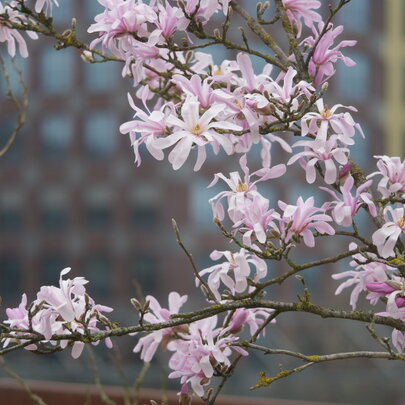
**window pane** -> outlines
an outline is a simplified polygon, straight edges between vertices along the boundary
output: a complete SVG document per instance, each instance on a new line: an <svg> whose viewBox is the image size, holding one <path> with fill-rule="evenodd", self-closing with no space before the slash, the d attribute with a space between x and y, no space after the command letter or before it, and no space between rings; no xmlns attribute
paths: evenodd
<svg viewBox="0 0 405 405"><path fill-rule="evenodd" d="M135 262L131 270L131 279L136 283L138 283L144 295L148 294L152 291L156 290L157 284L156 284L158 268L158 263L157 259L153 256L148 254L140 253L134 257Z"/></svg>
<svg viewBox="0 0 405 405"><path fill-rule="evenodd" d="M45 155L50 158L58 158L65 155L70 145L72 139L73 127L72 119L66 114L50 115L41 123L40 134L43 145L42 149Z"/></svg>
<svg viewBox="0 0 405 405"><path fill-rule="evenodd" d="M85 127L85 146L87 151L91 156L101 158L110 156L114 151L116 144L116 139L118 128L116 117L112 112L98 112L96 113L92 113L87 116Z"/></svg>
<svg viewBox="0 0 405 405"><path fill-rule="evenodd" d="M0 296L2 297L3 301L2 307L5 308L9 305L15 307L17 306L21 295L16 293L22 291L21 284L21 264L19 258L15 256L9 254L0 256Z"/></svg>
<svg viewBox="0 0 405 405"><path fill-rule="evenodd" d="M73 18L73 11L74 1L70 0L71 1L65 1L61 0L63 1L58 1L59 5L59 7L58 7L54 5L52 9L52 13L53 21L56 25L65 25L70 26L72 18Z"/></svg>
<svg viewBox="0 0 405 405"><path fill-rule="evenodd" d="M60 94L69 92L71 90L73 82L73 64L72 58L77 55L73 54L71 49L67 49L57 52L52 48L45 48L41 56L41 84L43 91L44 91L50 94Z"/></svg>
<svg viewBox="0 0 405 405"><path fill-rule="evenodd" d="M369 96L369 91L370 75L371 75L369 58L364 54L357 52L350 52L346 51L345 55L353 59L356 63L356 65L352 67L341 66L337 66L337 72L336 74L339 94L345 98L354 101L361 101L366 100Z"/></svg>
<svg viewBox="0 0 405 405"><path fill-rule="evenodd" d="M214 230L215 226L213 223L213 215L211 206L208 200L213 197L221 191L228 189L228 186L222 182L215 185L215 186L208 189L209 180L196 179L192 184L190 188L190 195L189 199L190 203L189 210L189 214L198 228L204 230ZM227 209L226 204L223 209Z"/></svg>
<svg viewBox="0 0 405 405"><path fill-rule="evenodd" d="M86 215L86 222L89 227L97 229L109 227L111 223L113 215L112 208L113 200L112 195L110 190L100 187L96 187L89 190L88 191L85 197Z"/></svg>
<svg viewBox="0 0 405 405"><path fill-rule="evenodd" d="M370 0L356 0L350 2L341 9L338 14L339 22L340 24L344 24L345 31L360 32L364 32L368 30L370 21L371 15L372 6L370 4Z"/></svg>
<svg viewBox="0 0 405 405"><path fill-rule="evenodd" d="M57 253L49 253L44 256L41 261L40 275L39 280L39 285L52 285L59 286L59 281L60 273L64 268L69 267L68 263L65 258L61 255ZM72 278L72 276L69 277Z"/></svg>
<svg viewBox="0 0 405 405"><path fill-rule="evenodd" d="M89 287L89 291L90 295L96 297L100 297L111 296L113 292L112 287L112 271L111 260L104 252L101 252L90 255L87 261L87 264L85 272L85 276L90 282Z"/></svg>
<svg viewBox="0 0 405 405"><path fill-rule="evenodd" d="M84 71L85 73L85 86L88 91L93 93L110 90L117 86L117 79L121 80L121 76L118 70L118 64L109 62L105 63L98 63L94 64L86 63Z"/></svg>
<svg viewBox="0 0 405 405"><path fill-rule="evenodd" d="M17 191L11 190L3 190L0 199L0 232L12 232L18 231L22 228L23 218L23 195Z"/></svg>
<svg viewBox="0 0 405 405"><path fill-rule="evenodd" d="M41 196L41 204L40 211L41 223L44 228L48 230L59 230L67 226L68 221L67 198L66 194L63 190L53 189L49 189L44 192Z"/></svg>

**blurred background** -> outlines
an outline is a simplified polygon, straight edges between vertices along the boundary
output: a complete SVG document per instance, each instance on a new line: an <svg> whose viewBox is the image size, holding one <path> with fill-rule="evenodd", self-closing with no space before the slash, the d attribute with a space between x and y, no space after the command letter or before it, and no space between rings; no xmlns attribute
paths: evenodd
<svg viewBox="0 0 405 405"><path fill-rule="evenodd" d="M53 50L53 40L29 41L30 58L17 60L29 90L29 110L27 122L10 151L0 159L0 295L3 299L2 318L6 307L17 307L22 291L32 300L41 285L57 284L60 271L65 267L73 267L72 276L85 276L90 282L88 289L97 302L116 308L111 317L124 325L134 324L137 317L128 299L137 295L136 284L141 285L143 295L152 294L164 304L170 291L192 294L186 310L194 309L203 299L195 288L192 271L186 258L176 243L170 220L176 218L184 242L194 256L201 269L210 265L209 254L213 249L229 249L229 243L223 239L213 222L208 199L221 190L221 185L207 190L214 173L236 170L238 157L230 159L212 155L197 175L192 170L192 161L175 173L166 160L158 162L144 152L141 167L135 167L129 139L117 131L120 124L131 119L133 114L127 102L127 91L134 93L130 80L122 80L120 63L84 64L77 49ZM403 47L405 2L398 0L354 0L335 18L335 25L344 24L345 30L341 39L357 39L358 45L353 48L343 48L343 53L358 63L351 69L338 62L336 75L330 81L326 98L333 104L354 105L360 112L354 116L362 126L366 139L358 137L352 155L367 172L375 171L375 154L404 155L405 52ZM255 393L268 397L358 404L404 404L403 366L394 362L355 360L318 365ZM363 326L346 322L317 319L308 315L285 314L268 332L261 344L315 354L378 348ZM47 357L13 352L5 360L25 378L83 382L92 382L94 378L86 355L73 362L68 352ZM135 379L142 367L139 356L131 353L136 337L114 340L119 351L108 352L96 347L100 374L106 384L120 384L123 378L113 365L121 357L122 367L129 381ZM248 396L248 387L256 383L259 371L266 370L268 376L295 364L285 359L252 354L235 374L224 391ZM102 9L97 0L62 0L60 8L54 8L54 22L61 31L68 28L73 17L77 19L78 37L90 42L86 29ZM294 204L300 193L305 197L315 194L318 205L322 204L323 192L309 189L304 182L301 171L297 169L288 179L266 185L259 190L275 204L278 199ZM337 285L330 275L348 268L346 263L314 269L304 275L316 303L329 305ZM7 100L4 80L0 77L0 146L5 144L15 125L15 109ZM145 386L178 388L177 381L167 381L167 353L157 357L145 380ZM300 283L295 279L271 291L271 298L293 300L302 291ZM234 56L228 49L215 48L215 63ZM6 58L15 92L22 92L2 45L2 56ZM336 251L336 244L329 241L323 243L321 257ZM339 308L348 308L349 296L347 292L334 301ZM302 263L314 257L314 252L302 249L298 262ZM274 164L281 162L283 157L276 145L273 149ZM240 1L253 12L257 2ZM278 275L281 270L270 264L269 268ZM261 61L254 61L258 72L262 67ZM254 150L250 162L259 158ZM347 241L341 241L341 249L347 248ZM390 331L381 329L381 333L388 336ZM322 14L327 15L327 1ZM360 227L367 219L360 217Z"/></svg>

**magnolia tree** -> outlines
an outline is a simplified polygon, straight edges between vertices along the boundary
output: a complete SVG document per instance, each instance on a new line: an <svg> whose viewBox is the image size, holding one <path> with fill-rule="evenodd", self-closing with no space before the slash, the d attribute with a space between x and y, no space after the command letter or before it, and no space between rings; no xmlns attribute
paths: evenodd
<svg viewBox="0 0 405 405"><path fill-rule="evenodd" d="M61 270L59 286L42 286L33 302L24 293L18 307L6 309L6 316L1 325L1 356L22 348L37 353L49 353L67 348L74 359L80 356L85 345L103 342L110 348L114 336L136 335L133 351L148 363L161 347L169 351L169 378L178 380L181 404L189 404L193 394L212 404L241 359L253 351L295 357L304 363L270 377L260 372L255 389L320 362L363 357L404 361L405 342L405 255L402 239L405 229L405 162L399 157L375 156L377 171L367 174L349 156L357 137L365 137L355 117L356 108L339 104L328 107L323 98L338 63L353 67L356 62L344 55L345 48L355 46L355 41L339 41L344 27L333 25L334 16L351 0L340 0L330 5L324 20L318 12L322 2L315 0L281 0L258 2L255 15L251 15L234 0L98 0L104 9L87 29L95 38L89 45L77 39L75 19L69 30L59 33L52 24L52 13L57 13L58 0L1 0L0 5L0 41L11 56L28 57L27 40L45 36L54 37L57 48L77 47L86 63L122 61L122 77L131 77L133 88L128 88L128 99L135 117L119 126L121 133L128 134L135 154L135 164L141 165L141 147L158 160L168 159L174 170L181 169L187 159L193 159L195 172L205 164L207 150L238 160L241 170L229 173L217 173L209 186L220 185L224 189L210 200L214 219L224 237L231 241L230 250L211 252L212 266L199 271L181 239L177 225L173 224L180 245L188 256L195 275L195 283L206 299L206 305L191 312L180 312L188 297L174 292L168 293L168 304L159 302L151 295L144 301L130 300L140 317L137 325L119 326L110 319L111 308L96 303L86 292L87 280L81 277L68 278L69 269ZM322 318L338 318L365 323L372 336L382 347L381 351L365 351L312 355L259 345L255 342L277 318L285 312L310 313ZM336 295L346 288L351 289L350 310L321 306L313 302L302 274L351 257L347 271L332 275L337 284ZM270 182L277 184L291 167L302 167L308 186L322 188L327 201L320 206L314 198L280 201L274 206L259 192ZM348 249L305 263L300 262L296 247L310 249L316 246L320 237L335 240L340 234L346 237ZM271 300L272 293L264 294L293 277L302 280L304 294L287 302ZM216 65L209 51L212 44L235 50L236 58ZM261 149L261 168L255 171L249 169L249 152L254 144ZM360 232L355 221L359 211L365 211L369 220L368 232ZM271 165L271 152L281 148L288 157L284 164ZM379 337L374 325L386 325L392 329L391 339ZM245 21L237 37L231 33L235 14ZM355 310L359 297L367 299L371 307L366 311ZM261 73L253 69L253 55L266 63ZM383 312L373 312L373 306L381 301L386 306ZM260 42L268 48L265 52L258 51L252 41Z"/></svg>

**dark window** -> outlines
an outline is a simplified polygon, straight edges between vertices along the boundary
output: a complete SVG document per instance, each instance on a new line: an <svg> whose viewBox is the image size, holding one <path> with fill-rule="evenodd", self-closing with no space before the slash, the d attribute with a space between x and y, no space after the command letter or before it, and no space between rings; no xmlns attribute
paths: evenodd
<svg viewBox="0 0 405 405"><path fill-rule="evenodd" d="M17 256L0 254L0 295L3 300L2 309L10 306L14 307L18 306L19 300L23 292L21 284L22 279L21 274L21 264L19 259Z"/></svg>
<svg viewBox="0 0 405 405"><path fill-rule="evenodd" d="M112 288L112 268L111 261L110 257L103 252L99 252L90 255L87 260L87 264L85 272L85 276L88 281L89 279L89 293L91 296L98 297L103 298L101 297L111 296L113 292Z"/></svg>
<svg viewBox="0 0 405 405"><path fill-rule="evenodd" d="M89 113L87 116L84 133L84 139L86 150L90 156L98 158L103 158L111 156L115 149L116 145L117 127L116 116L111 112L105 112Z"/></svg>
<svg viewBox="0 0 405 405"><path fill-rule="evenodd" d="M88 226L95 229L104 228L110 226L112 218L112 212L111 207L101 206L91 206L87 208L86 221Z"/></svg>
<svg viewBox="0 0 405 405"><path fill-rule="evenodd" d="M60 271L69 266L65 258L58 254L50 254L45 256L44 256L41 262L39 281L40 286L45 285L50 285L59 286ZM67 277L69 278L73 277L68 275Z"/></svg>
<svg viewBox="0 0 405 405"><path fill-rule="evenodd" d="M158 215L157 211L155 207L139 206L134 206L132 212L132 220L135 227L144 229L156 227L158 220Z"/></svg>
<svg viewBox="0 0 405 405"><path fill-rule="evenodd" d="M148 254L137 254L134 259L134 265L133 265L130 273L131 277L131 283L139 285L144 295L149 295L152 291L156 290L157 284L158 261L155 256Z"/></svg>
<svg viewBox="0 0 405 405"><path fill-rule="evenodd" d="M73 125L71 117L66 114L50 115L42 122L40 130L40 135L42 143L42 150L46 157L53 159L59 158L65 155L71 143L73 132Z"/></svg>
<svg viewBox="0 0 405 405"><path fill-rule="evenodd" d="M3 190L0 199L0 232L9 232L18 231L21 229L23 222L23 195L16 190Z"/></svg>
<svg viewBox="0 0 405 405"><path fill-rule="evenodd" d="M117 78L121 79L120 75L118 71L118 65L113 63L98 63L94 64L86 63L84 67L85 79L85 85L87 90L92 93L103 92L116 88L117 84Z"/></svg>
<svg viewBox="0 0 405 405"><path fill-rule="evenodd" d="M73 79L73 58L77 56L76 53L72 53L72 50L66 49L60 52L56 52L52 47L48 47L43 50L41 57L41 64L40 68L41 76L41 85L44 92L51 94L59 94L59 95L68 93L72 89Z"/></svg>
<svg viewBox="0 0 405 405"><path fill-rule="evenodd" d="M59 230L65 228L67 225L68 220L67 219L67 211L63 208L59 207L47 207L42 209L41 214L41 221L42 225L45 229L52 230Z"/></svg>
<svg viewBox="0 0 405 405"><path fill-rule="evenodd" d="M22 223L22 214L20 210L16 207L14 208L7 208L9 209L0 208L0 231L2 232L17 231L21 229Z"/></svg>
<svg viewBox="0 0 405 405"><path fill-rule="evenodd" d="M359 102L365 100L369 101L368 99L370 95L369 91L370 89L371 64L369 59L366 54L350 50L343 50L344 55L351 58L356 62L356 66L348 67L341 63L337 68L336 76L339 94L344 98Z"/></svg>

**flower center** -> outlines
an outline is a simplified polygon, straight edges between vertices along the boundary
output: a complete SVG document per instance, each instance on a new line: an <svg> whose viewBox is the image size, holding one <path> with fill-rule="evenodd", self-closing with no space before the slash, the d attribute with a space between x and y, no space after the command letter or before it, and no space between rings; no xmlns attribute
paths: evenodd
<svg viewBox="0 0 405 405"><path fill-rule="evenodd" d="M199 124L197 124L193 126L191 130L191 133L197 136L200 136L203 132L203 130Z"/></svg>
<svg viewBox="0 0 405 405"><path fill-rule="evenodd" d="M236 260L235 262L234 256L235 255L231 254L231 259L230 257L229 263L233 265L236 265Z"/></svg>
<svg viewBox="0 0 405 405"><path fill-rule="evenodd" d="M244 183L243 184L239 178L238 185L236 187L236 192L244 192L248 191L248 185Z"/></svg>
<svg viewBox="0 0 405 405"><path fill-rule="evenodd" d="M405 228L405 215L401 217L396 223L400 228Z"/></svg>
<svg viewBox="0 0 405 405"><path fill-rule="evenodd" d="M218 67L217 69L213 71L213 75L216 76L224 75L224 71L220 68L222 67Z"/></svg>
<svg viewBox="0 0 405 405"><path fill-rule="evenodd" d="M322 117L326 119L330 117L331 117L332 114L331 109L330 111L326 105L325 107L320 114L321 114Z"/></svg>

